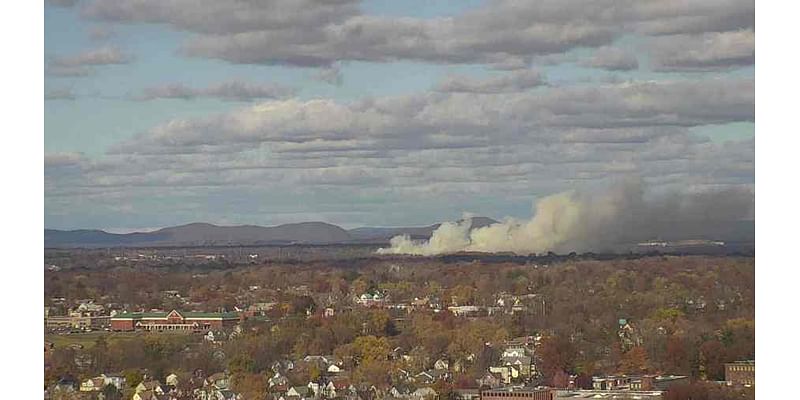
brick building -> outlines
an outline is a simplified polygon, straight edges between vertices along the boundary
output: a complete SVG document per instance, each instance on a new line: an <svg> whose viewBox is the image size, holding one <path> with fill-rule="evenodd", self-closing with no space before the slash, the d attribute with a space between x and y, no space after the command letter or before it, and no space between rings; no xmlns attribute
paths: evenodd
<svg viewBox="0 0 800 400"><path fill-rule="evenodd" d="M480 395L481 400L550 400L554 400L554 394L551 390L547 389L517 388L497 388L499 389L483 390Z"/></svg>
<svg viewBox="0 0 800 400"><path fill-rule="evenodd" d="M744 386L755 386L755 360L750 360L748 361L738 361L731 363L725 363L725 379L729 385Z"/></svg>
<svg viewBox="0 0 800 400"><path fill-rule="evenodd" d="M232 327L239 323L243 317L237 312L217 313L195 312L180 312L176 310L165 312L120 313L111 318L111 330L116 331L127 331L140 330L161 332L166 331L199 332L205 332L212 329L218 329Z"/></svg>

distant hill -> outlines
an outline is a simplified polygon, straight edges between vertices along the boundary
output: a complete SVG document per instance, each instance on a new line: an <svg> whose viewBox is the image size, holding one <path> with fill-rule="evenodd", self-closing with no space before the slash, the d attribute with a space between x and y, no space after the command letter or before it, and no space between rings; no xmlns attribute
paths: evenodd
<svg viewBox="0 0 800 400"><path fill-rule="evenodd" d="M100 230L63 230L45 229L45 247L52 248L142 247L254 245L297 244L379 243L386 243L395 235L408 234L417 239L427 239L440 224L421 227L376 228L368 227L355 229L348 231L336 225L320 222L304 222L268 227L251 225L231 226L221 226L205 223L197 223L165 228L151 232L140 232L124 234L111 233ZM475 216L472 220L472 228L485 226L497 222L489 218Z"/></svg>
<svg viewBox="0 0 800 400"><path fill-rule="evenodd" d="M430 238L432 234L441 224L440 223L427 226L417 227L365 227L352 229L348 231L354 240L370 242L385 242L395 236L402 235L409 235L411 239L417 240ZM473 217L471 220L471 225L470 229L474 229L490 225L499 222L495 220L487 217ZM463 222L463 219L457 222Z"/></svg>
<svg viewBox="0 0 800 400"><path fill-rule="evenodd" d="M220 226L204 223L194 223L180 226L164 228L153 232L121 234L114 234L99 230L76 230L70 231L45 229L45 247L98 247L189 246L252 245L267 244L285 244L296 243L315 244L338 243L350 241L350 236L347 231L335 225L321 222L306 222L267 227L249 225L237 226Z"/></svg>

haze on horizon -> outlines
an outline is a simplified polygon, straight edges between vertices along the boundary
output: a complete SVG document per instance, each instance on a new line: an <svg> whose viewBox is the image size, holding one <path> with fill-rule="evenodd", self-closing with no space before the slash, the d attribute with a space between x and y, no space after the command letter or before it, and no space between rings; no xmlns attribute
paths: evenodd
<svg viewBox="0 0 800 400"><path fill-rule="evenodd" d="M320 220L348 228L363 226L421 226L459 219L464 212L496 218L536 219L530 205L559 192L607 193L622 182L639 181L648 198L695 204L692 199L705 199L689 216L725 208L727 218L750 218L754 185L754 2L735 0L681 2L597 0L494 1L278 0L251 2L212 0L50 0L45 6L45 225L55 229L93 228L127 232L201 221L223 225L267 225ZM719 193L743 193L741 202Z"/></svg>

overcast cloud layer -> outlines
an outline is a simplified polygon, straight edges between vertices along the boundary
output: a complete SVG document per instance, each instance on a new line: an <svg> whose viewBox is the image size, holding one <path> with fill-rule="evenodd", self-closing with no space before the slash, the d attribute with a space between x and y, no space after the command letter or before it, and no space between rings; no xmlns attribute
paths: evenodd
<svg viewBox="0 0 800 400"><path fill-rule="evenodd" d="M85 24L87 44L48 54L47 79L58 81L45 93L47 112L63 112L64 105L102 100L115 81L103 80L105 69L120 68L116 83L129 71L147 71L126 95L116 97L113 104L154 121L141 130L106 140L119 126L110 119L96 135L109 143L100 154L87 154L79 146L45 154L45 215L49 228L129 228L163 226L194 221L265 224L319 220L346 225L419 225L453 219L465 211L495 217L529 217L532 201L564 190L601 191L608 185L632 178L645 182L650 190L677 196L731 190L750 194L754 180L754 134L731 134L754 124L754 2L729 0L684 1L600 0L489 1L477 7L434 16L372 14L357 0L284 0L262 1L180 0L85 0L49 2ZM429 84L418 90L397 91L393 74L368 82L369 93L361 89L368 70L413 65L429 66ZM152 52L137 37L152 39L160 34L179 37L170 51ZM166 55L175 59L175 70L161 70L150 65ZM230 78L226 68L246 68L249 77ZM50 126L45 140L57 140L60 127ZM180 69L199 60L207 71ZM149 36L129 34L131 27L152 32Z"/></svg>

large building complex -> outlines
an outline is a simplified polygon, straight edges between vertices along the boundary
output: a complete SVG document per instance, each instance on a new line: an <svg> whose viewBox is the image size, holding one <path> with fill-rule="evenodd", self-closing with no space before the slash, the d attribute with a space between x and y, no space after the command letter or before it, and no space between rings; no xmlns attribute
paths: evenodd
<svg viewBox="0 0 800 400"><path fill-rule="evenodd" d="M482 391L480 395L481 400L554 400L554 393L549 389L542 389L520 388L508 387L510 388L500 388Z"/></svg>
<svg viewBox="0 0 800 400"><path fill-rule="evenodd" d="M45 327L48 329L77 329L81 330L94 329L100 329L108 327L109 321L109 316L94 316L84 315L80 313L71 313L71 315L63 316L47 316L45 319Z"/></svg>
<svg viewBox="0 0 800 400"><path fill-rule="evenodd" d="M180 312L176 310L168 312L154 312L120 313L111 318L111 329L115 331L127 331L140 330L161 332L166 331L203 332L213 329L232 327L241 321L242 317L239 313L233 312L218 313L198 312Z"/></svg>
<svg viewBox="0 0 800 400"><path fill-rule="evenodd" d="M731 363L725 363L725 379L729 385L744 386L751 386L755 385L755 360L751 360L747 361L738 361Z"/></svg>

